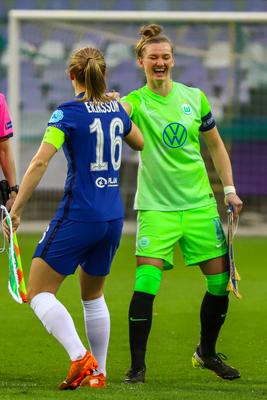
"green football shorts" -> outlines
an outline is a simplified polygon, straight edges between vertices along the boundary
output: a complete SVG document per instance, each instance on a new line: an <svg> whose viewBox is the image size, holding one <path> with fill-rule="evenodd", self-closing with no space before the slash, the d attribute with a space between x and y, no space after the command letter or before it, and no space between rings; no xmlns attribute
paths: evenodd
<svg viewBox="0 0 267 400"><path fill-rule="evenodd" d="M222 227L216 204L203 207L184 211L149 211L139 210L137 220L138 226L136 244L136 256L159 258L164 260L164 269L171 269L173 265L174 246L178 241L180 246L186 265L195 265L207 260L225 255L228 251L225 236Z"/></svg>

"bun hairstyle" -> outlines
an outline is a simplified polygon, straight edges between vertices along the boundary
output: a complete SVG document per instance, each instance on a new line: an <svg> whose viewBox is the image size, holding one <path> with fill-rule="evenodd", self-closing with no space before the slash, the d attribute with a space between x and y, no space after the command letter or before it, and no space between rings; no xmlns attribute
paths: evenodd
<svg viewBox="0 0 267 400"><path fill-rule="evenodd" d="M164 42L169 43L173 54L173 45L170 39L163 33L163 29L160 25L154 24L147 24L149 25L142 26L140 29L139 33L141 36L141 38L137 43L135 47L136 54L137 58L142 58L143 56L144 50L147 45L154 43L162 43Z"/></svg>
<svg viewBox="0 0 267 400"><path fill-rule="evenodd" d="M163 30L163 29L160 25L154 24L149 24L151 25L146 25L140 28L139 33L141 35L148 38L150 37L159 35Z"/></svg>
<svg viewBox="0 0 267 400"><path fill-rule="evenodd" d="M113 98L106 96L106 83L105 79L106 69L106 65L105 60L103 54L98 48L85 47L78 50L74 51L69 60L68 67L68 72L73 74L75 78L79 84L85 87L85 93L83 97L78 101L87 101L91 98L94 103L102 102L107 101L111 101Z"/></svg>

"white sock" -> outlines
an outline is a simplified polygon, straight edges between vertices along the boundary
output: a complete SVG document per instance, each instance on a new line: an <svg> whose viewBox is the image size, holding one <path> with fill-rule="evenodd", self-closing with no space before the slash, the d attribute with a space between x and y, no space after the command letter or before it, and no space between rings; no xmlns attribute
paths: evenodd
<svg viewBox="0 0 267 400"><path fill-rule="evenodd" d="M109 340L110 332L110 317L108 309L103 295L97 299L86 301L82 301L83 305L84 311L85 328L88 341L90 345L92 353L96 358L98 362L98 370L106 376L106 363Z"/></svg>
<svg viewBox="0 0 267 400"><path fill-rule="evenodd" d="M49 333L53 335L63 346L69 355L70 359L73 361L81 358L86 354L86 349L83 345L78 335L72 319L66 308L57 299L52 293L47 292L43 292L38 294L31 300L30 305L36 315L41 321Z"/></svg>

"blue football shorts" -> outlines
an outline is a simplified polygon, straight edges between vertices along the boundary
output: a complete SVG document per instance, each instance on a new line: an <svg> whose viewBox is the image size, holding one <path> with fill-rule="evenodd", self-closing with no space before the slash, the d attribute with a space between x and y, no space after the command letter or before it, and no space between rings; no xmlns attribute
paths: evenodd
<svg viewBox="0 0 267 400"><path fill-rule="evenodd" d="M79 264L86 273L95 276L104 276L109 274L112 261L120 242L123 224L123 219L101 222L84 222L65 219L53 219L44 233L36 248L33 258L40 257L52 268L59 273L63 275L67 275L74 274Z"/></svg>

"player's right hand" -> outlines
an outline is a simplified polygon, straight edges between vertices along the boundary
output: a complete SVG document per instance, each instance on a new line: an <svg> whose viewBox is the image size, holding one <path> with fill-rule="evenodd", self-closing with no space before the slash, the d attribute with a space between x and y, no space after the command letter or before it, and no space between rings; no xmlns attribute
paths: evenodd
<svg viewBox="0 0 267 400"><path fill-rule="evenodd" d="M238 196L238 195L234 193L230 193L225 196L224 201L226 206L232 206L233 208L234 216L236 216L237 217L241 211L243 206L243 202L242 201Z"/></svg>
<svg viewBox="0 0 267 400"><path fill-rule="evenodd" d="M11 210L11 212L10 215L12 223L13 232L15 232L18 228L20 224L21 220L20 216L16 215L18 214L13 214Z"/></svg>
<svg viewBox="0 0 267 400"><path fill-rule="evenodd" d="M110 92L108 92L107 95L108 96L118 101L119 102L121 97L120 94L120 92L112 91Z"/></svg>

